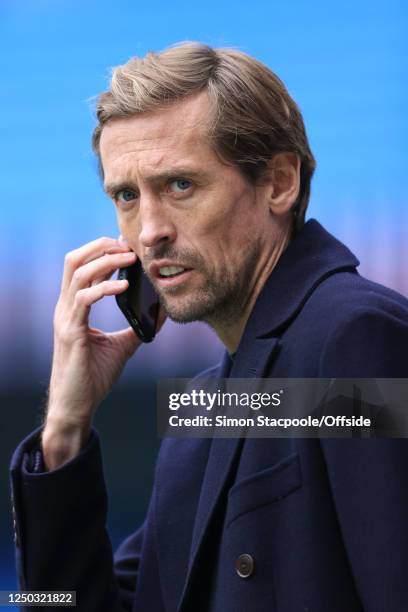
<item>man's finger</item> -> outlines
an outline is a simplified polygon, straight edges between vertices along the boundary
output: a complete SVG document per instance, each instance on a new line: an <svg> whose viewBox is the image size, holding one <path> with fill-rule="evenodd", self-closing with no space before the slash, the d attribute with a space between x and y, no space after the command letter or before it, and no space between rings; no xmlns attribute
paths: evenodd
<svg viewBox="0 0 408 612"><path fill-rule="evenodd" d="M68 289L71 283L73 274L77 268L107 253L116 253L130 251L129 247L126 242L107 237L102 237L86 244L66 254L65 259L61 291L64 292Z"/></svg>
<svg viewBox="0 0 408 612"><path fill-rule="evenodd" d="M79 290L75 295L74 301L75 305L73 312L72 318L74 322L81 324L85 322L88 316L90 306L106 296L117 295L126 290L128 286L128 280L105 280L97 285Z"/></svg>
<svg viewBox="0 0 408 612"><path fill-rule="evenodd" d="M113 254L106 254L79 267L74 272L69 290L70 295L75 295L78 290L91 286L94 280L109 275L109 279L113 272L119 268L128 266L135 262L137 255L132 251Z"/></svg>

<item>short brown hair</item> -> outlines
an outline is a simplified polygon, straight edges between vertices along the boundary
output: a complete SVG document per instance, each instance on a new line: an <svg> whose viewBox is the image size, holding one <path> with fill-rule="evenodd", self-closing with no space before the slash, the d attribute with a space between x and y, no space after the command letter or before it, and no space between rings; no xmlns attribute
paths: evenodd
<svg viewBox="0 0 408 612"><path fill-rule="evenodd" d="M103 127L111 119L128 117L162 108L171 103L206 90L214 109L211 137L215 152L224 160L234 164L250 179L255 180L261 175L268 161L278 152L295 152L301 160L300 177L300 193L293 208L297 229L303 224L310 195L311 180L316 164L309 145L302 116L297 105L291 97L282 81L267 67L247 54L234 49L214 48L198 43L184 43L169 48L159 53L149 53L143 58L135 57L113 70L110 89L98 96L96 104L97 125L93 133L92 144L99 161L101 171L99 143Z"/></svg>

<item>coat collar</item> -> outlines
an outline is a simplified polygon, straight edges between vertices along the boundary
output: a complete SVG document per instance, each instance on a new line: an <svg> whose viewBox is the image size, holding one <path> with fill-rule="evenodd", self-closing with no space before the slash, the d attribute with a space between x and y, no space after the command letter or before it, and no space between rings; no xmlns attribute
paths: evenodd
<svg viewBox="0 0 408 612"><path fill-rule="evenodd" d="M306 223L302 229L289 244L266 282L257 299L246 326L238 351L238 354L248 338L260 337L266 334L271 334L286 324L301 308L308 297L323 279L336 271L347 268L354 268L359 265L359 261L348 248L330 234L316 220L312 219Z"/></svg>

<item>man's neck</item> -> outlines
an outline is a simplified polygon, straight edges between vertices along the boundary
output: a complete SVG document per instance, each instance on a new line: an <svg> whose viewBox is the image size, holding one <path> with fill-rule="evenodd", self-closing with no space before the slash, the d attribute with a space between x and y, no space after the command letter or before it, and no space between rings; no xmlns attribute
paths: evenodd
<svg viewBox="0 0 408 612"><path fill-rule="evenodd" d="M262 289L284 251L288 245L290 238L290 230L281 235L281 239L277 241L272 251L268 256L265 261L260 261L258 270L253 270L256 280L240 314L233 319L228 319L228 321L218 321L213 324L209 320L209 323L216 333L230 354L236 353L249 318L258 297Z"/></svg>

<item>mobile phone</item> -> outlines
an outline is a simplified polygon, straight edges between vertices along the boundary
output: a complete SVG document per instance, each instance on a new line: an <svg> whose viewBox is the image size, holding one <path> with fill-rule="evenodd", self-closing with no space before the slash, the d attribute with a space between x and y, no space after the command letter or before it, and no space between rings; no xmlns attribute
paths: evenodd
<svg viewBox="0 0 408 612"><path fill-rule="evenodd" d="M139 258L136 263L128 267L119 269L117 280L128 280L129 286L123 293L115 296L118 306L137 335L143 342L147 343L152 341L156 335L160 306L159 297L143 270Z"/></svg>

